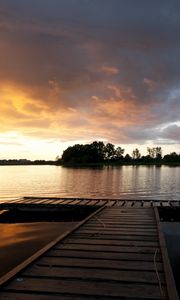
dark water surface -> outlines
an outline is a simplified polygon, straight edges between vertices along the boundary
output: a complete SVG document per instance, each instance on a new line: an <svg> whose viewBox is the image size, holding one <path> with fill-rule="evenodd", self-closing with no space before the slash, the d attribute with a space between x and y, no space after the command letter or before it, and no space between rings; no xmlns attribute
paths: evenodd
<svg viewBox="0 0 180 300"><path fill-rule="evenodd" d="M180 167L173 167L163 166L159 167L155 166L131 166L113 167L91 168L67 168L59 166L0 166L0 200L7 201L11 199L23 196L44 196L67 197L89 197L110 198L133 199L149 199L172 200L180 200Z"/></svg>
<svg viewBox="0 0 180 300"><path fill-rule="evenodd" d="M161 226L162 226L164 232L167 245L168 253L174 276L179 296L180 294L180 222L162 222Z"/></svg>
<svg viewBox="0 0 180 300"><path fill-rule="evenodd" d="M73 227L77 223L73 222L45 223L38 223L4 224L0 224L0 277L6 273L33 254L44 246L69 229Z"/></svg>

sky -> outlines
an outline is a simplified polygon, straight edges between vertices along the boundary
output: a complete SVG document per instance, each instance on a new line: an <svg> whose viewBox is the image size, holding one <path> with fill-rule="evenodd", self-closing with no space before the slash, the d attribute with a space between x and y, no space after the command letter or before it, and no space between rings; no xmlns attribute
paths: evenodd
<svg viewBox="0 0 180 300"><path fill-rule="evenodd" d="M180 153L180 0L174 0L67 0L0 0L0 159L16 158L39 159L55 159L57 155L61 156L63 150L69 146L78 143L89 143L95 140L99 140L112 143L125 149L130 155L137 146L144 155L148 146L161 146L164 154L175 151Z"/></svg>

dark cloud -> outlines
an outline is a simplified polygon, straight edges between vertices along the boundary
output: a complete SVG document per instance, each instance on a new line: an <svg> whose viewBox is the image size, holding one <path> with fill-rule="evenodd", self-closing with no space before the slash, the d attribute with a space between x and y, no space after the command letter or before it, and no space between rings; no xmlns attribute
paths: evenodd
<svg viewBox="0 0 180 300"><path fill-rule="evenodd" d="M156 128L179 120L180 108L180 70L178 62L180 61L180 0L150 0L128 1L114 0L36 0L0 0L0 84L14 84L21 90L25 91L39 106L32 103L24 103L24 110L29 111L27 120L23 118L22 123L30 127L33 121L33 113L45 110L45 114L59 112L59 124L57 115L55 119L56 127L63 121L69 131L73 126L77 127L80 135L83 131L83 127L88 129L90 138L97 125L98 130L97 135L103 136L107 133L110 140L123 140L127 142L154 140L161 136L163 138L165 134L161 135ZM41 127L45 122L41 121L44 113L40 113L40 121L34 116L34 125ZM174 131L169 129L166 133L166 138L174 141ZM69 109L75 111L70 119ZM66 120L61 116L61 112L67 116ZM47 119L48 127L53 120ZM92 101L93 96L98 101ZM83 118L79 121L81 114ZM32 120L28 119L32 115Z"/></svg>
<svg viewBox="0 0 180 300"><path fill-rule="evenodd" d="M165 129L164 129L162 134L163 138L167 139L168 140L172 140L170 141L180 143L180 126L174 125L170 125L172 126L169 126Z"/></svg>

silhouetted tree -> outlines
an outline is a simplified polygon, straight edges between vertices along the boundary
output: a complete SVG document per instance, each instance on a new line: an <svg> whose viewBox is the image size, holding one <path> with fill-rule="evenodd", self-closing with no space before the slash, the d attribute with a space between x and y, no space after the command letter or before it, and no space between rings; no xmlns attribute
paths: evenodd
<svg viewBox="0 0 180 300"><path fill-rule="evenodd" d="M161 160L162 158L162 148L160 147L156 147L155 150L155 156L157 160Z"/></svg>
<svg viewBox="0 0 180 300"><path fill-rule="evenodd" d="M132 162L132 157L128 154L126 154L124 158L124 160L127 164L128 163Z"/></svg>
<svg viewBox="0 0 180 300"><path fill-rule="evenodd" d="M141 157L141 155L139 149L137 149L137 148L133 150L132 155L133 159L140 159Z"/></svg>
<svg viewBox="0 0 180 300"><path fill-rule="evenodd" d="M125 150L120 147L121 146L118 146L115 151L115 158L118 159L122 159L123 155Z"/></svg>
<svg viewBox="0 0 180 300"><path fill-rule="evenodd" d="M163 159L163 162L168 163L180 163L180 153L179 156L176 152L172 152L172 153L165 155Z"/></svg>
<svg viewBox="0 0 180 300"><path fill-rule="evenodd" d="M107 143L105 147L105 159L113 159L114 158L116 153L115 148L115 146L113 144L109 143Z"/></svg>
<svg viewBox="0 0 180 300"><path fill-rule="evenodd" d="M151 158L155 158L156 154L156 150L153 146L153 148L148 147L147 150L148 154L150 157Z"/></svg>

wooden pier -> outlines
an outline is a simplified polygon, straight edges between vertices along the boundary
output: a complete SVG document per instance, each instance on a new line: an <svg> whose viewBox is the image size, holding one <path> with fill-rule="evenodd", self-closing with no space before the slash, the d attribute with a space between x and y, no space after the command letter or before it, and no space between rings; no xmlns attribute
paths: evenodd
<svg viewBox="0 0 180 300"><path fill-rule="evenodd" d="M96 198L75 198L43 197L23 197L23 198L6 201L0 201L0 209L3 209L15 207L24 207L45 207L52 206L57 207L62 206L64 207L66 205L70 207L79 205L82 206L102 206L104 205L108 207L132 207L136 208L141 207L158 207L158 206L162 207L173 206L177 207L178 205L180 208L180 201L176 200L148 200L149 199L142 200L138 199L134 200L126 199L106 199L100 198L102 199Z"/></svg>
<svg viewBox="0 0 180 300"><path fill-rule="evenodd" d="M7 274L0 279L1 290L0 295L0 300L65 300L102 299L113 300L117 299L130 300L167 299L174 300L178 298L171 270L168 259L167 252L162 235L160 231L158 215L156 205L146 201L146 205L140 201L125 202L121 200L113 200L105 201L100 199L98 200L91 200L95 205L99 206L98 210L81 222L74 228L57 239L39 251L35 255ZM36 205L62 205L61 199L55 199L51 202L45 203L41 199L37 199ZM88 205L87 198L81 201L81 205ZM32 202L27 205L35 205L35 199L31 198ZM15 202L14 205L26 204L23 202ZM71 199L69 199L68 205L72 205ZM167 202L165 206L173 204Z"/></svg>

